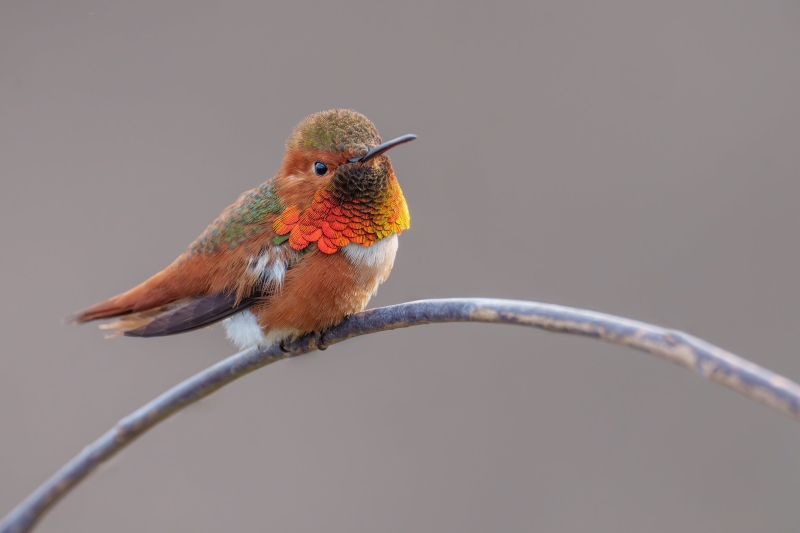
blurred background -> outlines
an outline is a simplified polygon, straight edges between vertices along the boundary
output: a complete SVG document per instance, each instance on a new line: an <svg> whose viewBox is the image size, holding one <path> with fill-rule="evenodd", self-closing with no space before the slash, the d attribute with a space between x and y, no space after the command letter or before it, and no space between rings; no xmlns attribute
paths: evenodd
<svg viewBox="0 0 800 533"><path fill-rule="evenodd" d="M595 309L686 330L795 379L800 378L800 246L800 3L775 0L440 2L209 2L72 0L54 3L10 1L0 4L0 225L3 229L0 338L0 514L4 514L73 455L122 417L176 383L235 351L219 327L170 338L105 340L95 327L64 326L65 315L137 284L171 262L226 205L276 172L291 128L309 113L336 107L356 108L375 122L384 139L411 132L420 139L390 154L412 213L412 228L403 234L392 277L372 302L375 306L431 297L476 296L528 299ZM419 327L361 338L254 373L158 426L70 494L40 525L40 532L237 531L334 532L483 531L789 531L800 526L800 426L775 412L650 356L601 343L518 328L469 324Z"/></svg>

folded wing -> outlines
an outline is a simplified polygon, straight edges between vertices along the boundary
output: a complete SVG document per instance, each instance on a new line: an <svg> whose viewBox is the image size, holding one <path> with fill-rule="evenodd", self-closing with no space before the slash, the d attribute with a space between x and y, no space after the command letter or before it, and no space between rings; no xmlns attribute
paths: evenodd
<svg viewBox="0 0 800 533"><path fill-rule="evenodd" d="M237 303L235 293L219 293L198 298L176 308L162 313L145 325L136 328L123 331L123 335L134 337L151 337L171 335L190 331L210 325L248 308L258 302L259 297L251 297L243 298Z"/></svg>

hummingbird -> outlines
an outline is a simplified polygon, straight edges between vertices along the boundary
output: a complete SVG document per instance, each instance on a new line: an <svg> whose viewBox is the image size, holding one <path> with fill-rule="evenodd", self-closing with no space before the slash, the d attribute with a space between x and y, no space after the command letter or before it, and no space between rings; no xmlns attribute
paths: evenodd
<svg viewBox="0 0 800 533"><path fill-rule="evenodd" d="M289 138L281 167L273 178L242 194L170 265L136 287L78 312L71 318L78 323L111 318L117 320L99 326L112 332L110 336L155 337L187 332L222 321L228 338L241 349L283 343L306 333L322 332L366 307L368 301L390 274L398 247L398 235L410 225L409 210L386 151L417 138L411 133L383 143L373 123L358 111L335 109L310 115L297 125Z"/></svg>

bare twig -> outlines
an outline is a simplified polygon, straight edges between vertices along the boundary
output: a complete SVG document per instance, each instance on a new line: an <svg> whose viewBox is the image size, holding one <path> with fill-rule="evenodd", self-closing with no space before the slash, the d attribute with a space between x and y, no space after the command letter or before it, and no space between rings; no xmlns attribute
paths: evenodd
<svg viewBox="0 0 800 533"><path fill-rule="evenodd" d="M84 449L7 515L0 524L0 533L17 533L30 531L41 517L66 494L101 463L111 457L149 429L179 410L252 371L282 359L307 353L361 335L417 325L447 322L473 322L502 323L535 327L549 331L587 336L640 350L670 361L800 420L800 385L709 343L681 332L606 314L549 304L495 299L443 299L413 302L361 312L326 332L323 337L309 334L282 348L278 346L242 351L191 377L121 420L110 430Z"/></svg>

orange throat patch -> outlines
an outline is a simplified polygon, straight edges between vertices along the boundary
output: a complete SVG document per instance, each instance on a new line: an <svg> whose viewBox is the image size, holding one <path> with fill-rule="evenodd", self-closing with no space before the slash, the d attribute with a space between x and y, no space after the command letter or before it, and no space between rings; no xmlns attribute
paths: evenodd
<svg viewBox="0 0 800 533"><path fill-rule="evenodd" d="M400 233L411 225L407 204L395 177L391 176L384 191L376 197L350 198L336 190L331 184L318 190L310 206L303 210L297 205L290 206L277 217L273 224L273 229L278 236L288 236L289 245L296 250L305 249L311 242L316 242L319 250L327 254L333 254L340 248L352 243L369 246L378 240L395 233ZM276 241L287 240L277 236Z"/></svg>

